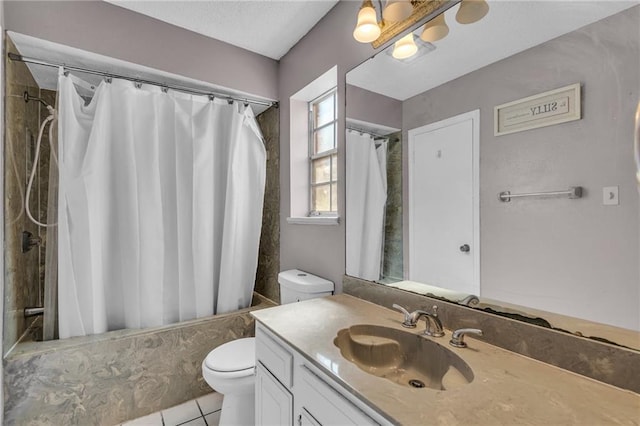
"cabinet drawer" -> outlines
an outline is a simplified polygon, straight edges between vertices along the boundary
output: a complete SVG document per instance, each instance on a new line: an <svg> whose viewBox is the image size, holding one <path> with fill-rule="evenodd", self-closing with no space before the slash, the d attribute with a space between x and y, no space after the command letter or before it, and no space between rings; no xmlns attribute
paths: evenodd
<svg viewBox="0 0 640 426"><path fill-rule="evenodd" d="M299 421L305 421L305 424L313 424L314 421L321 425L379 425L377 423L340 394L323 380L305 366L301 366L299 370L300 374L300 382L296 381L296 386L300 385L300 389L296 389L296 399L300 397L300 404L303 410L302 413L306 415L299 417Z"/></svg>
<svg viewBox="0 0 640 426"><path fill-rule="evenodd" d="M292 385L292 375L293 355L273 339L269 336L268 332L261 327L256 327L256 357L272 375L276 378L286 387L290 389Z"/></svg>

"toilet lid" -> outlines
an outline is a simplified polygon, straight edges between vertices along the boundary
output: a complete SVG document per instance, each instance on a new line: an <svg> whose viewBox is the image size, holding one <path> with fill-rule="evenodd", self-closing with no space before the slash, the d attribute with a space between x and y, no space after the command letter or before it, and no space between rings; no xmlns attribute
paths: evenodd
<svg viewBox="0 0 640 426"><path fill-rule="evenodd" d="M226 343L216 348L209 353L205 360L205 365L210 369L215 371L228 372L238 371L253 368L255 367L255 337L239 339Z"/></svg>

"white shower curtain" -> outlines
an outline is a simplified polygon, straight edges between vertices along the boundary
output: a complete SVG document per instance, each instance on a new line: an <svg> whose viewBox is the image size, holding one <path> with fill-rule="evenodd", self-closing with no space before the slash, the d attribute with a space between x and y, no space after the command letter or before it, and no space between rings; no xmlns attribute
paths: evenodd
<svg viewBox="0 0 640 426"><path fill-rule="evenodd" d="M76 91L69 76L59 76L59 145L60 167L59 200L59 337L94 334L116 329L156 326L236 310L250 305L256 272L265 180L266 152L252 110L238 104L170 91L164 94L159 87L145 85L137 89L132 82L117 79L99 86L90 104L86 105Z"/></svg>
<svg viewBox="0 0 640 426"><path fill-rule="evenodd" d="M381 275L381 265L384 237L384 220L387 195L386 160L387 142L383 142L377 150L372 135L347 130L346 141L346 192L347 196L346 209L347 220L346 233L346 274L368 280L379 280Z"/></svg>

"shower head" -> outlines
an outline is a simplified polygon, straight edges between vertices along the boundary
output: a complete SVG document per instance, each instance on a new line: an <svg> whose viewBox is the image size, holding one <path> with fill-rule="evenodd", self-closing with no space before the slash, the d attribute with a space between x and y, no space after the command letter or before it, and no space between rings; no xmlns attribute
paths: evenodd
<svg viewBox="0 0 640 426"><path fill-rule="evenodd" d="M29 102L31 100L40 102L42 104L47 107L50 107L50 105L48 104L42 99L38 97L31 96L26 90L23 94L23 98L25 102Z"/></svg>

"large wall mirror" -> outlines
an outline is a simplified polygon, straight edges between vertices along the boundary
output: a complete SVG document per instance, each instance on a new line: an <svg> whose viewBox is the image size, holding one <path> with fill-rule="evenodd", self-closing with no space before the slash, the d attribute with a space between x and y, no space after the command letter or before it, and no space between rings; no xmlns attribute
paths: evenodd
<svg viewBox="0 0 640 426"><path fill-rule="evenodd" d="M484 310L606 340L640 350L640 202L633 156L634 115L640 99L640 6L634 2L593 1L515 2L488 2L489 12L477 22L465 25L456 21L457 5L429 25L440 31L427 42L420 40L423 27L413 29L418 51L410 59L395 59L392 45L347 74L346 122L347 275L414 292L433 295Z"/></svg>

